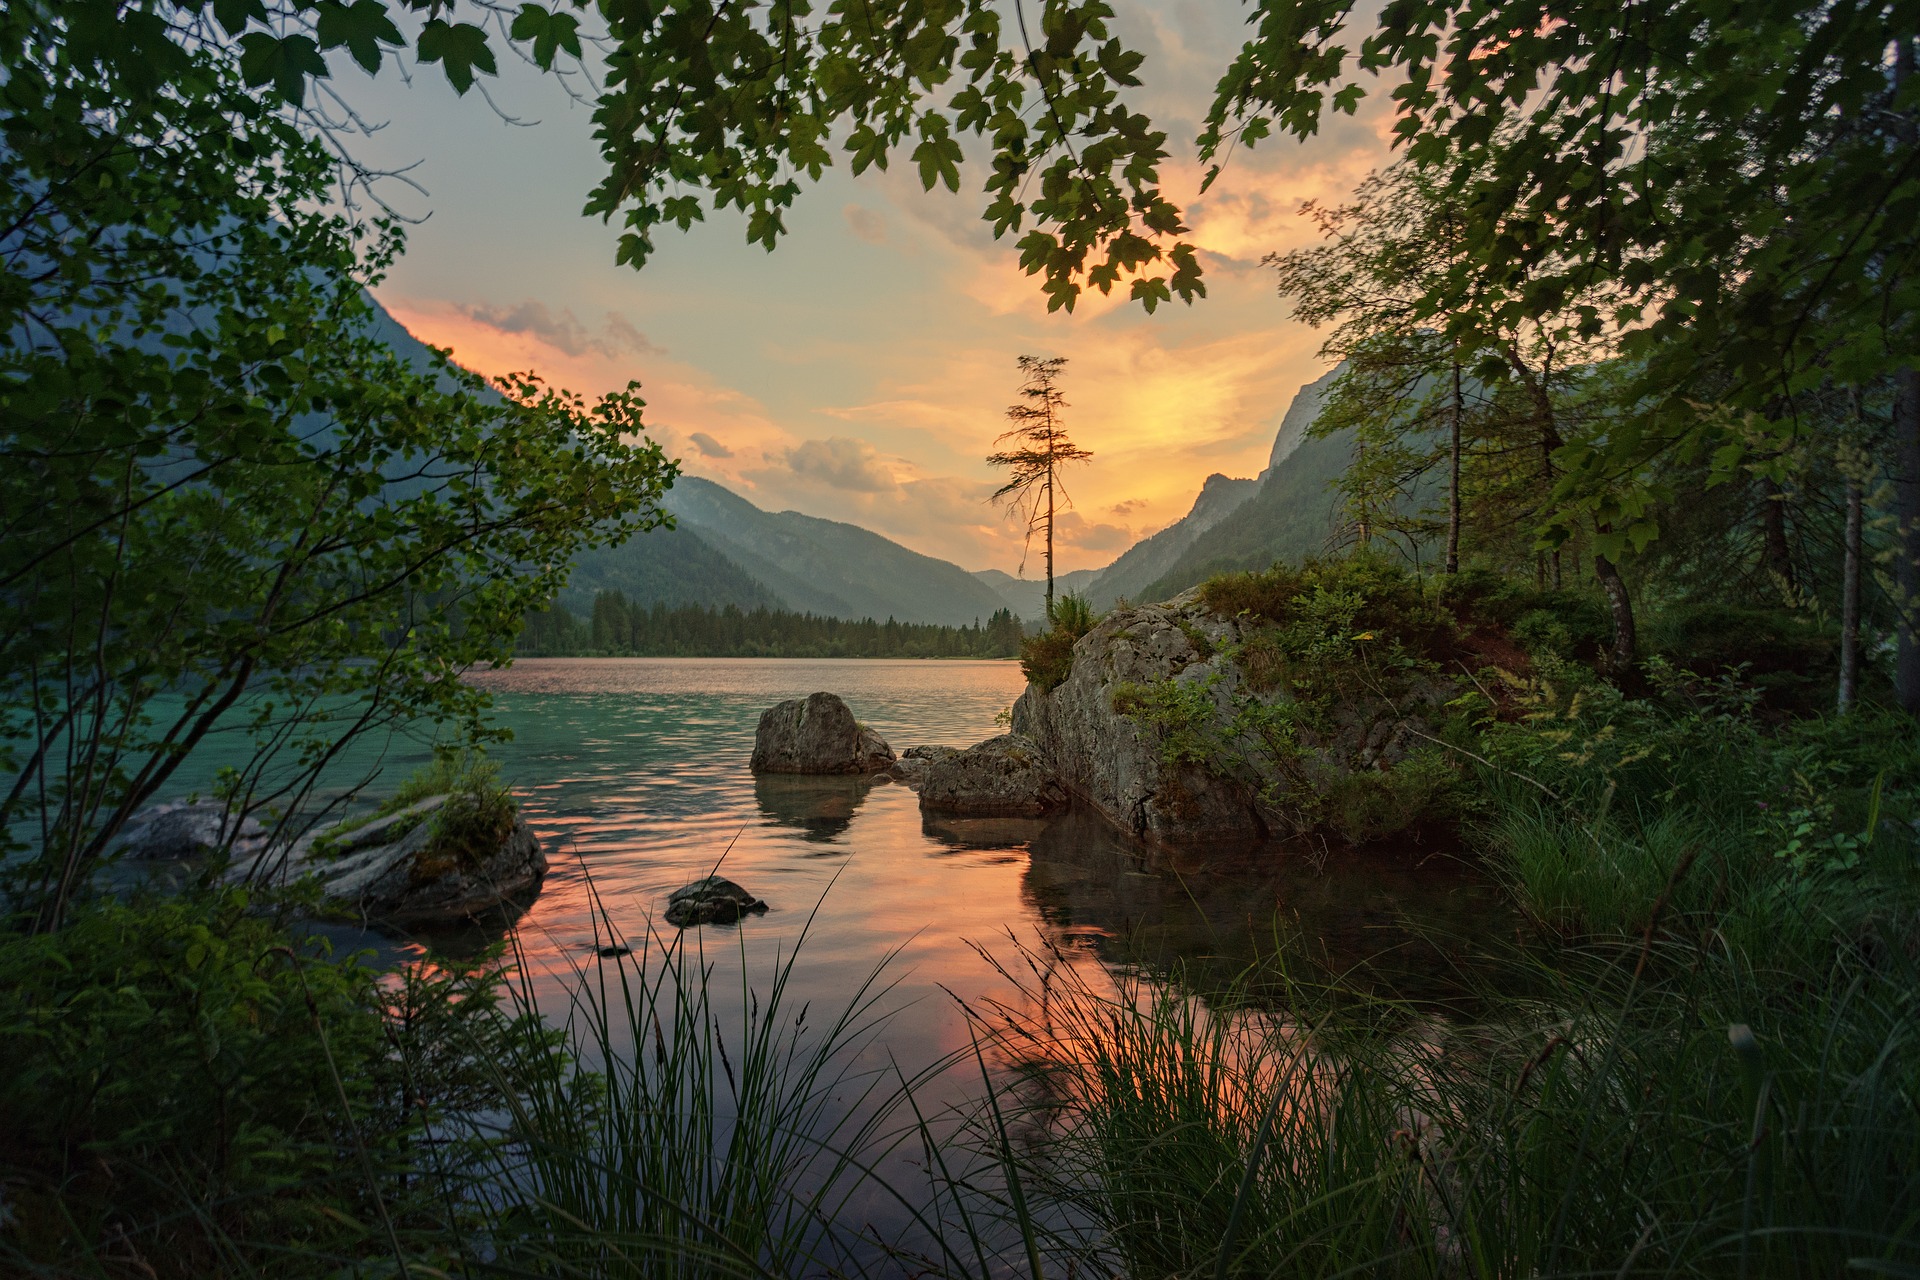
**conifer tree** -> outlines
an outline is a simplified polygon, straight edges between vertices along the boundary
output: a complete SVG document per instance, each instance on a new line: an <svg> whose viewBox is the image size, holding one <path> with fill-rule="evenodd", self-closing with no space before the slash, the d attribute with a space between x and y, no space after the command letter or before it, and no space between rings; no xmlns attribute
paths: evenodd
<svg viewBox="0 0 1920 1280"><path fill-rule="evenodd" d="M1014 447L988 456L989 465L1008 469L1008 477L990 499L996 503L1007 500L1026 517L1026 547L1036 532L1043 533L1046 575L1045 614L1051 624L1054 612L1054 540L1057 504L1072 505L1059 479L1059 469L1068 463L1090 459L1093 453L1075 446L1065 432L1063 411L1068 406L1058 385L1067 359L1062 357L1044 358L1022 355L1017 362L1024 379L1019 392L1023 399L1008 408L1005 415L1013 425L996 439L997 444L1013 443Z"/></svg>

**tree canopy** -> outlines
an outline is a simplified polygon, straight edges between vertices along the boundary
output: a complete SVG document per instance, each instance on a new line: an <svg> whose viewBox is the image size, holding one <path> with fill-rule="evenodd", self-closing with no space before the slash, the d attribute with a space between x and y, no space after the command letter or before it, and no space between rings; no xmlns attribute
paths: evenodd
<svg viewBox="0 0 1920 1280"><path fill-rule="evenodd" d="M188 758L214 740L244 741L220 787L235 811L300 822L318 774L354 736L424 718L482 738L485 695L457 678L468 665L508 659L524 613L552 597L582 544L657 525L673 465L639 433L641 402L630 389L591 405L524 375L497 387L445 360L410 364L378 337L367 292L400 246L393 228L328 211L336 169L322 146L249 92L246 72L216 47L175 48L134 10L118 34L85 25L106 12L12 6L4 19L0 226L0 682L0 853L34 850L15 888L52 922L132 813L160 793Z"/></svg>

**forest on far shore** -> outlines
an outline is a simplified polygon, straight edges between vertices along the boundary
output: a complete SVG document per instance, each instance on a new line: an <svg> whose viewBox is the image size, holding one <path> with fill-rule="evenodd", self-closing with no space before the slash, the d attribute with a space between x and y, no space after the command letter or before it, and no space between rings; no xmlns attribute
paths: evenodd
<svg viewBox="0 0 1920 1280"><path fill-rule="evenodd" d="M716 608L700 605L639 604L618 591L597 592L590 618L583 621L558 604L548 611L529 614L516 651L521 656L652 656L826 658L942 657L1011 658L1019 652L1024 627L1010 610L999 610L984 621L965 626L842 619L761 607L746 612L734 605Z"/></svg>

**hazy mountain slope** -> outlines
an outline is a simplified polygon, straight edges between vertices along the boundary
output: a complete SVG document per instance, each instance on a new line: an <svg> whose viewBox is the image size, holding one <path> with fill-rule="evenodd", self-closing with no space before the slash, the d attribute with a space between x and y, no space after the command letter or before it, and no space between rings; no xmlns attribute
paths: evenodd
<svg viewBox="0 0 1920 1280"><path fill-rule="evenodd" d="M791 608L842 617L963 625L987 619L1008 603L975 576L949 562L919 554L859 526L787 512L769 513L715 483L695 477L681 477L665 501L685 527L786 600Z"/></svg>
<svg viewBox="0 0 1920 1280"><path fill-rule="evenodd" d="M1184 554L1204 532L1218 524L1254 496L1260 485L1255 480L1235 479L1217 473L1208 477L1188 514L1152 536L1136 544L1095 577L1085 590L1097 610L1108 610L1118 598L1143 599L1143 592L1176 567Z"/></svg>
<svg viewBox="0 0 1920 1280"><path fill-rule="evenodd" d="M1304 441L1262 483L1258 492L1228 517L1199 536L1170 569L1140 594L1142 600L1163 600L1220 572L1264 568L1277 560L1297 561L1326 552L1339 522L1340 497L1332 488L1352 458L1352 434L1343 432L1332 437Z"/></svg>
<svg viewBox="0 0 1920 1280"><path fill-rule="evenodd" d="M974 571L972 576L984 583L1006 602L1021 619L1031 622L1042 620L1045 615L1044 603L1045 589L1044 579L1019 578L999 570ZM1082 569L1055 576L1056 597L1069 593L1084 593L1103 570ZM1095 600L1096 607L1103 607Z"/></svg>
<svg viewBox="0 0 1920 1280"><path fill-rule="evenodd" d="M659 529L635 535L620 547L590 549L577 559L569 585L560 595L560 604L582 618L591 614L593 595L602 590L618 590L631 600L646 605L701 605L719 609L731 604L749 610L757 607L792 608L785 598L723 554L691 528Z"/></svg>
<svg viewBox="0 0 1920 1280"><path fill-rule="evenodd" d="M1194 537L1153 580L1127 595L1134 600L1163 600L1220 572L1263 568L1277 560L1295 561L1325 553L1339 524L1341 500L1333 487L1351 461L1354 445L1351 430L1316 440L1306 435L1341 369L1337 368L1299 390L1282 417L1268 465L1250 493Z"/></svg>
<svg viewBox="0 0 1920 1280"><path fill-rule="evenodd" d="M1258 478L1263 481L1286 461L1306 440L1306 434L1323 406L1334 382L1345 370L1344 362L1313 382L1304 386L1297 392L1283 415L1276 434L1268 465Z"/></svg>

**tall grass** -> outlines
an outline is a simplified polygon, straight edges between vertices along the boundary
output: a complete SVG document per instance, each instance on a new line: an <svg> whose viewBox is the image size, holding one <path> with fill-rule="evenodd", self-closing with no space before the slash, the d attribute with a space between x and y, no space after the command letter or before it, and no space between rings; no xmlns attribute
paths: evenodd
<svg viewBox="0 0 1920 1280"><path fill-rule="evenodd" d="M820 1011L790 994L806 938L775 964L765 985L751 984L752 959L740 943L738 1001L729 1013L715 994L716 962L703 952L701 930L658 935L650 929L630 953L605 956L576 969L564 1018L573 1066L536 1089L511 1092L501 1131L508 1141L487 1144L488 1164L461 1172L487 1189L495 1210L488 1233L499 1262L525 1274L609 1277L748 1276L886 1273L906 1249L946 1256L933 1269L975 1275L991 1270L981 1247L964 1267L946 1228L928 1216L939 1193L936 1174L914 1188L898 1185L904 1146L941 1146L938 1120L917 1110L911 1095L955 1060L922 1063L917 1073L874 1066L872 1051L885 1025L886 963L866 975L840 1007ZM530 983L515 985L522 1013L537 1010ZM883 1231L870 1221L876 1200L894 1229ZM977 1171L956 1153L948 1173Z"/></svg>
<svg viewBox="0 0 1920 1280"><path fill-rule="evenodd" d="M1076 970L1055 969L1045 1026L1009 1024L1008 1053L1031 1058L1027 1117L1041 1137L1021 1173L1046 1195L1071 1203L1102 1228L1082 1266L1117 1275L1909 1275L1920 1262L1920 1076L1911 963L1791 990L1733 954L1657 945L1655 952L1585 953L1525 976L1548 994L1493 1023L1451 1027L1384 1003L1359 1020L1318 992L1296 988L1290 1016L1218 1002L1207 1010L1178 984L1128 979L1109 992Z"/></svg>
<svg viewBox="0 0 1920 1280"><path fill-rule="evenodd" d="M1724 941L1648 934L1637 940L1511 957L1497 1016L1465 1023L1260 970L1234 989L1197 991L1176 974L1117 971L1041 946L1001 957L1015 995L971 1010L983 1090L957 1115L925 1103L934 1073L974 1062L936 1061L918 1073L872 1066L889 988L879 969L834 1011L794 1005L803 951L782 957L759 986L742 977L738 1008L719 998L717 966L688 934L645 938L632 955L590 959L576 971L568 1009L537 1011L525 979L468 1023L409 979L394 1001L440 1028L386 1074L434 1084L402 1160L372 1127L394 1112L348 1081L344 1131L383 1153L368 1179L340 1147L341 1230L323 1251L295 1234L266 1240L221 1234L196 1275L434 1274L573 1277L892 1276L1903 1276L1920 1265L1920 968L1904 945L1836 946L1825 969L1776 969ZM8 1253L24 1275L140 1275L128 1246L176 1229L120 1219L121 1233L56 1266ZM364 1038L329 1041L343 1073L370 1050ZM441 990L453 1007L483 987ZM392 1244L375 1228L393 1210Z"/></svg>

